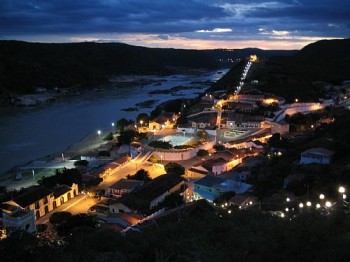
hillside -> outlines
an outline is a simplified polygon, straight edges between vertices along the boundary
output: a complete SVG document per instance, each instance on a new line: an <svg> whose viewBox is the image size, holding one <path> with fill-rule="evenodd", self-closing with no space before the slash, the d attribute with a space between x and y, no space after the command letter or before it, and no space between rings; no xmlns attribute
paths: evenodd
<svg viewBox="0 0 350 262"><path fill-rule="evenodd" d="M291 101L297 97L305 101L317 99L321 95L321 90L311 84L315 81L325 81L334 84L340 84L342 81L350 79L350 39L342 40L325 40L313 43L307 46L291 57L271 57L257 70L250 76L250 79L258 79L260 82L260 89L267 92L271 92L285 97Z"/></svg>
<svg viewBox="0 0 350 262"><path fill-rule="evenodd" d="M222 66L230 59L234 61L245 56L253 51L268 56L277 54L282 55L289 54L289 51L266 51L258 49L226 50L191 50L171 49L149 48L133 46L117 43L79 43L57 44L31 43L16 41L0 41L0 96L16 93L31 93L36 86L53 87L68 87L72 86L83 87L95 86L105 81L113 75L128 74L162 74L173 73L180 69L210 69Z"/></svg>

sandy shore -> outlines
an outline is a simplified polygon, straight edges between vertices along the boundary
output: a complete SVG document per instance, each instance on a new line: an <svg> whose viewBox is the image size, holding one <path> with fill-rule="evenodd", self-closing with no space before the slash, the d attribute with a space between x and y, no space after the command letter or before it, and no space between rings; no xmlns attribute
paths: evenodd
<svg viewBox="0 0 350 262"><path fill-rule="evenodd" d="M16 190L34 185L44 176L51 176L55 174L55 169L50 168L46 169L39 169L34 167L21 171L22 176L22 180L15 180L16 176L16 168L14 167L8 171L4 173L0 176L0 185L5 187L9 190L16 189ZM67 156L81 154L95 150L101 145L106 143L103 139L111 130L106 129L101 131L101 135L99 137L97 133L92 133L86 136L79 141L69 146L63 154ZM53 154L30 161L26 166L29 166L32 161L39 160L52 160L60 156L60 154L54 153ZM32 170L34 170L34 177L32 171Z"/></svg>

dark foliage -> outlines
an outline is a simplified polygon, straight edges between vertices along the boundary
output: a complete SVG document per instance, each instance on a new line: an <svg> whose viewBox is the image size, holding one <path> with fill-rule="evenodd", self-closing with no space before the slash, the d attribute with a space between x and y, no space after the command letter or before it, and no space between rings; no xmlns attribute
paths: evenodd
<svg viewBox="0 0 350 262"><path fill-rule="evenodd" d="M178 164L174 162L170 162L165 165L165 169L167 174L171 174L181 176L185 174L185 168L179 164Z"/></svg>
<svg viewBox="0 0 350 262"><path fill-rule="evenodd" d="M127 175L127 179L131 179L143 181L150 181L151 179L148 173L149 172L143 169L141 169L139 170L133 175Z"/></svg>
<svg viewBox="0 0 350 262"><path fill-rule="evenodd" d="M149 146L156 148L168 149L172 149L173 147L170 143L170 142L158 140L157 141L153 141L149 143Z"/></svg>
<svg viewBox="0 0 350 262"><path fill-rule="evenodd" d="M65 168L61 170L56 170L56 174L53 176L47 177L43 177L40 181L39 179L38 183L46 187L51 189L57 185L65 185L70 186L74 183L81 185L82 183L82 176L79 170L77 169L67 169Z"/></svg>

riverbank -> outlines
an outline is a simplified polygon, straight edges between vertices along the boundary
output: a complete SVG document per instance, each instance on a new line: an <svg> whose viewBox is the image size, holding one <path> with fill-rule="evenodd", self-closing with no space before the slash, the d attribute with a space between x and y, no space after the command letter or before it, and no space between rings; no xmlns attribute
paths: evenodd
<svg viewBox="0 0 350 262"><path fill-rule="evenodd" d="M91 150L98 139L97 130L112 130L111 123L121 118L134 119L142 112L149 114L156 105L175 98L171 94L148 95L152 90L169 89L178 86L190 86L192 82L215 81L223 75L214 70L200 75L151 76L156 82L163 82L161 86L148 85L144 86L133 86L122 90L113 88L100 92L91 91L74 96L61 99L43 106L33 107L3 107L0 111L0 137L4 138L0 140L0 174L8 170L15 165L24 165L34 159L39 159L43 156L50 155L54 152L59 156L62 152L71 151L81 152L80 145L83 149L92 139ZM154 101L153 106L139 111L122 111L122 109L150 100ZM198 94L192 89L178 91L176 98L195 98ZM203 84L202 88L203 92L207 87Z"/></svg>

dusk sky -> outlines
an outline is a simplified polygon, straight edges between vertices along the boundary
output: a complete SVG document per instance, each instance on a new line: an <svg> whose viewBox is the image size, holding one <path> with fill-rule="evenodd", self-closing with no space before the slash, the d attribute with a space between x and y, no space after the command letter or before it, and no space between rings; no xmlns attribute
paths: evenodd
<svg viewBox="0 0 350 262"><path fill-rule="evenodd" d="M238 0L234 1L226 0L0 0L0 39L11 39L40 42L72 42L85 41L122 42L135 45L154 47L166 47L200 49L215 48L233 48L256 47L267 49L299 49L309 43L322 39L345 38L350 37L350 0Z"/></svg>

